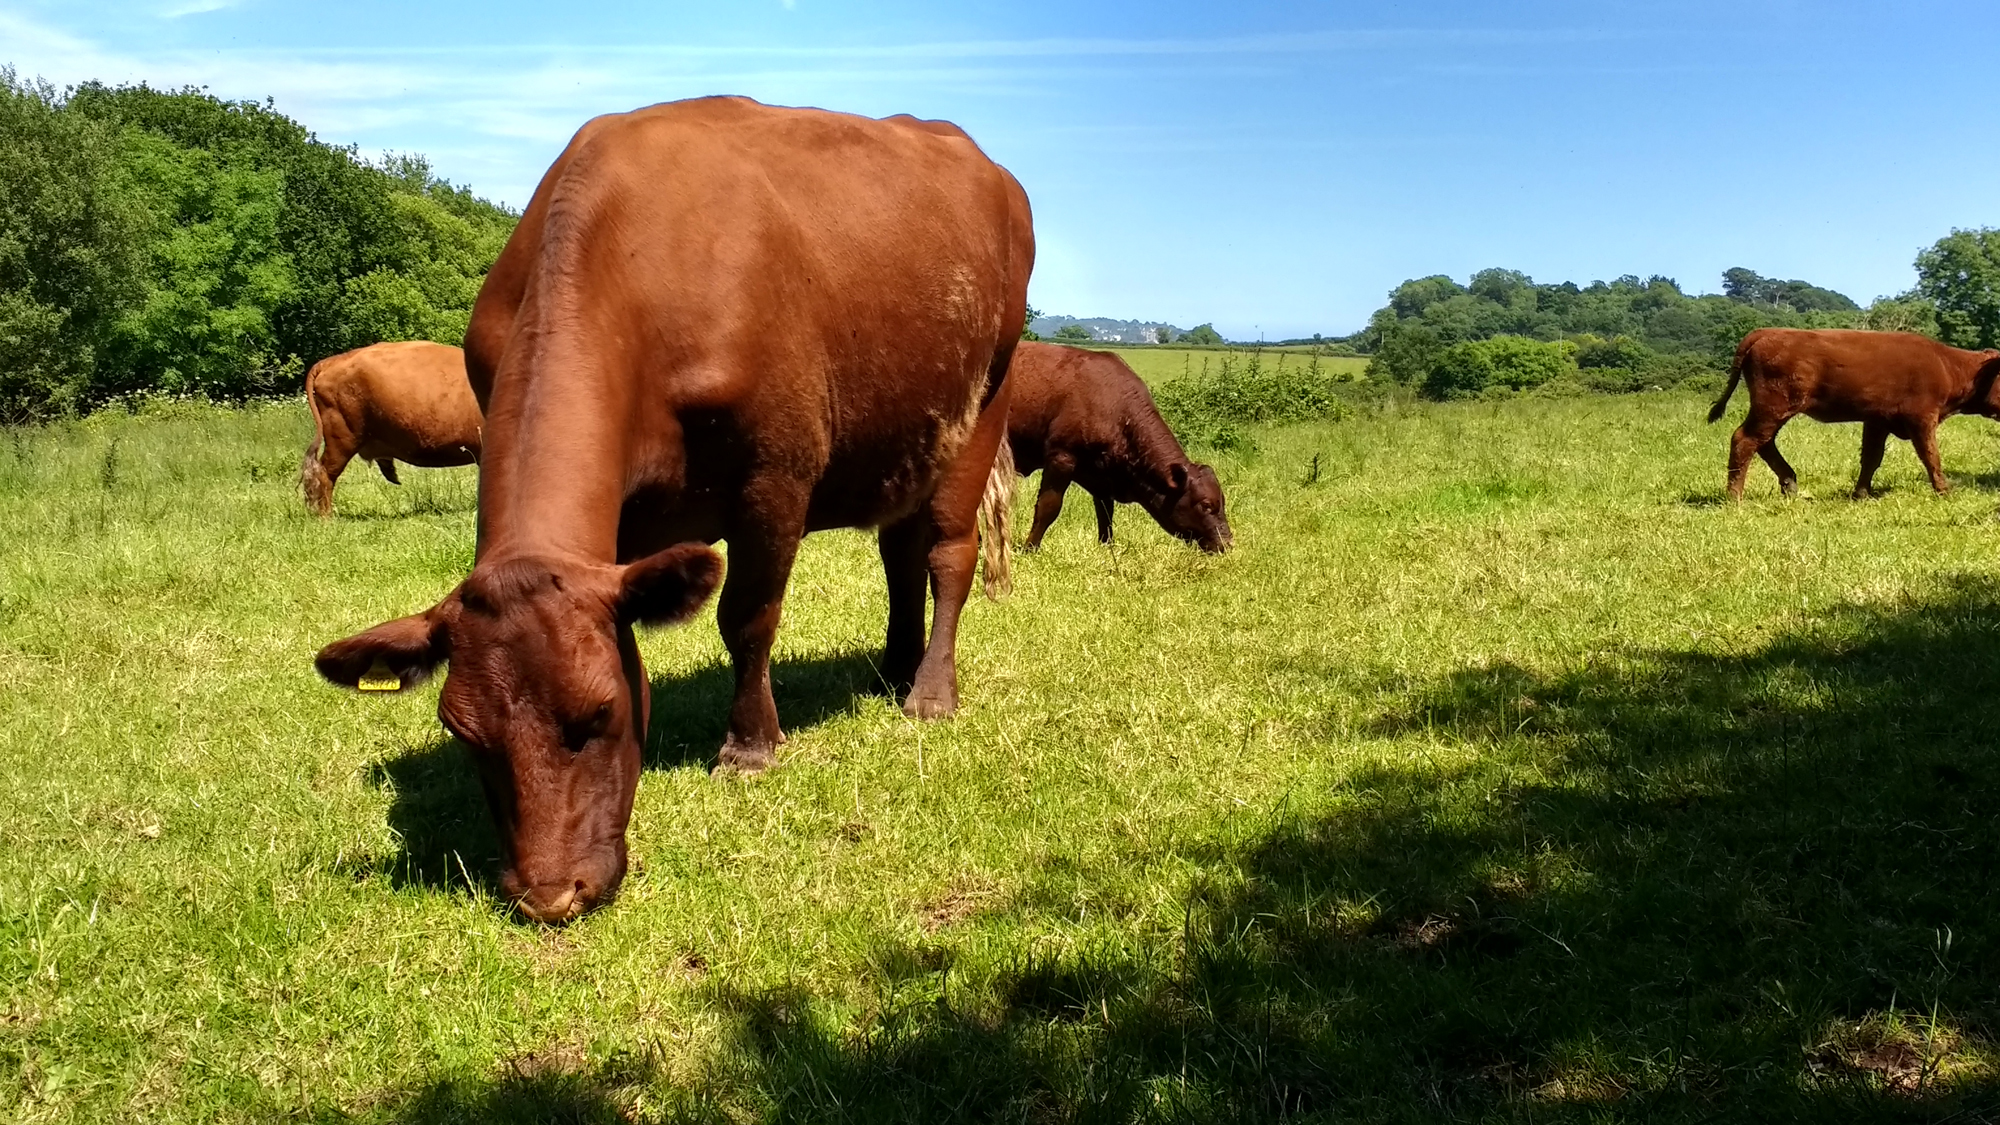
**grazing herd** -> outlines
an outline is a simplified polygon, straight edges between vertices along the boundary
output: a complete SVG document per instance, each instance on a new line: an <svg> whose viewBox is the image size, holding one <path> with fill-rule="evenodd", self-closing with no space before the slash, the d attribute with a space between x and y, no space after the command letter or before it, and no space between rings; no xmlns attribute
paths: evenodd
<svg viewBox="0 0 2000 1125"><path fill-rule="evenodd" d="M687 621L719 587L717 622L734 668L734 691L717 769L751 774L769 767L785 738L772 695L770 661L790 571L804 534L840 526L875 530L889 597L883 672L911 718L939 719L958 707L955 634L982 552L988 595L1006 586L1009 504L1016 472L1043 474L1026 548L1038 548L1073 482L1092 495L1101 541L1111 541L1114 504L1139 503L1168 533L1215 553L1233 541L1216 473L1187 457L1137 376L1116 356L1021 341L1034 242L1028 199L1019 184L950 123L771 107L741 98L704 98L597 118L582 127L542 180L474 305L464 352L431 344L383 344L323 360L306 379L316 432L300 473L308 506L327 515L334 481L356 456L396 481L393 464L480 464L475 566L437 605L325 646L315 664L328 681L365 690L402 690L448 664L438 710L443 724L469 748L499 833L504 895L529 919L563 922L610 899L627 871L626 834L651 721L649 688L633 627ZM1941 490L1934 429L1950 413L2000 413L1993 384L2000 353L1963 353L1914 336L1764 330L1745 339L1714 421L1741 379L1753 403L1730 448L1729 494L1740 497L1750 455L1761 454L1791 494L1797 481L1773 439L1791 415L1864 423L1862 495L1890 433L1911 440ZM729 542L727 574L712 544Z"/></svg>

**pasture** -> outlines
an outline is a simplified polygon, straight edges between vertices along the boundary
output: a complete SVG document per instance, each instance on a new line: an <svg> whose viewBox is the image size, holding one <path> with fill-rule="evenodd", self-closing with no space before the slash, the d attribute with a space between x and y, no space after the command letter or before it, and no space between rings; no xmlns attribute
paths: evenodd
<svg viewBox="0 0 2000 1125"><path fill-rule="evenodd" d="M1859 432L1798 422L1782 438L1813 499L1785 503L1760 465L1744 506L1721 504L1727 427L1703 425L1706 398L1672 394L1427 406L1387 402L1340 423L1250 429L1255 444L1217 455L1238 547L1214 559L1172 541L1130 506L1108 551L1076 498L1039 555L1017 557L1013 599L970 606L959 646L966 708L942 724L911 724L872 685L886 605L872 540L850 532L813 537L793 578L774 679L789 740L776 770L752 780L711 780L730 680L710 611L686 628L642 634L656 718L631 830L633 869L616 904L563 929L520 924L493 897L493 838L475 780L434 719L435 684L391 699L347 695L316 680L309 657L325 641L434 602L472 563L473 470L406 470L399 490L357 465L340 484L332 522L308 517L295 492L304 408L161 408L0 435L0 1107L18 1122L938 1121L1988 1119L2000 1109L2000 431L1960 418L1942 432L1956 493L1934 499L1905 443L1892 445L1876 502L1848 502Z"/></svg>
<svg viewBox="0 0 2000 1125"><path fill-rule="evenodd" d="M1218 368L1225 356L1233 357L1233 362L1242 365L1252 352L1260 353L1265 364L1303 365L1311 363L1310 349L1290 348L1175 348L1170 346L1122 347L1115 345L1085 344L1091 350L1104 351L1117 355L1145 380L1154 384L1189 374L1201 374L1206 363L1211 370ZM1322 356L1319 360L1322 370L1333 377L1360 378L1370 361L1365 357L1345 356Z"/></svg>

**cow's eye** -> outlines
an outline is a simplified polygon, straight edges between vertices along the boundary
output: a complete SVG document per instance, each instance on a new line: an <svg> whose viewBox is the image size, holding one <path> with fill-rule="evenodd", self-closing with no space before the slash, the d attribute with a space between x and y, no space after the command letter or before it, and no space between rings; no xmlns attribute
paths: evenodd
<svg viewBox="0 0 2000 1125"><path fill-rule="evenodd" d="M589 742L603 735L610 725L613 708L608 701L600 704L585 717L564 724L565 742L572 751L579 751Z"/></svg>

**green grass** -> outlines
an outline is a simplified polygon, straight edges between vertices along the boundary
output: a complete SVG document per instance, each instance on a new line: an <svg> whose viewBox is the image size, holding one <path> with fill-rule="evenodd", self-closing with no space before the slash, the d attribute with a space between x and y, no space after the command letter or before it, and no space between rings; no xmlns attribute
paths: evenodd
<svg viewBox="0 0 2000 1125"><path fill-rule="evenodd" d="M711 622L643 637L658 721L631 828L634 870L618 903L562 930L510 921L493 899L493 838L474 781L433 717L434 691L365 699L317 683L309 657L324 641L432 603L471 563L474 477L410 470L400 491L359 469L341 483L333 522L308 518L292 483L307 427L301 409L201 410L0 433L0 1111L16 1121L1069 1120L1984 1120L2000 1112L2000 693L2000 432L1960 419L1942 438L1959 491L1933 499L1906 445L1891 451L1880 501L1849 502L1857 429L1796 423L1783 438L1813 500L1784 503L1761 467L1744 506L1720 504L1726 428L1703 426L1704 399L1668 394L1375 409L1343 423L1257 430L1256 451L1218 454L1238 548L1202 557L1123 508L1116 548L1099 549L1085 505L1018 565L1014 598L970 608L961 640L962 714L916 726L869 689L885 604L871 541L848 532L811 539L794 578L774 679L790 739L779 768L751 782L710 780L729 682Z"/></svg>

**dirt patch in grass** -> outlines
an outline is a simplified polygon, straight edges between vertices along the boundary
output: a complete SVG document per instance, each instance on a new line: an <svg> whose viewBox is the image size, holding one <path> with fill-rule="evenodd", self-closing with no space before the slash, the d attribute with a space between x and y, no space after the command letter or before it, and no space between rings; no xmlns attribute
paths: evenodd
<svg viewBox="0 0 2000 1125"><path fill-rule="evenodd" d="M983 906L996 896L997 889L989 879L966 877L956 881L949 890L923 904L920 909L920 923L926 933L935 933L963 922L977 914Z"/></svg>

